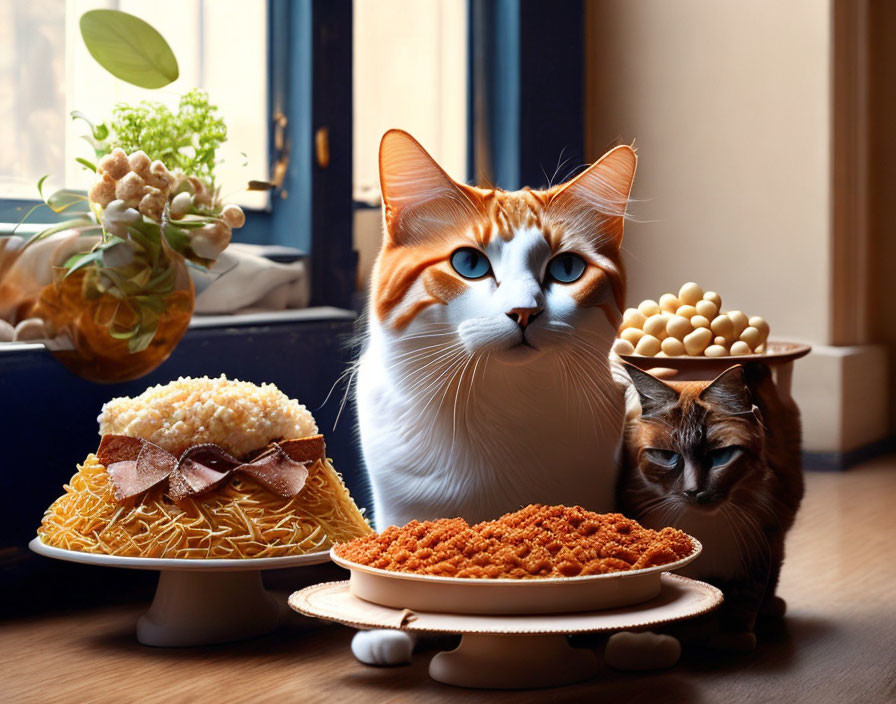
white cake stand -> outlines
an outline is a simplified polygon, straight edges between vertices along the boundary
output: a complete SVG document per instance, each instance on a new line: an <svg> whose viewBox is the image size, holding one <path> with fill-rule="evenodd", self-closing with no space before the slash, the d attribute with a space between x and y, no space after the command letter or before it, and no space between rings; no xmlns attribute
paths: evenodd
<svg viewBox="0 0 896 704"><path fill-rule="evenodd" d="M159 582L150 608L137 622L137 640L145 645L165 647L197 646L248 639L268 633L278 626L281 605L262 587L261 570L280 569L321 564L329 561L329 553L325 551L303 555L263 558L229 559L177 559L124 557L73 551L49 546L36 537L28 544L31 550L43 556L67 561L101 566L160 571Z"/></svg>
<svg viewBox="0 0 896 704"><path fill-rule="evenodd" d="M622 608L583 612L528 615L469 615L402 610L367 602L352 595L347 581L318 584L293 593L288 604L299 613L334 621L357 628L391 628L423 633L459 633L464 636L456 650L438 653L430 663L429 674L435 680L455 686L500 689L526 689L558 686L590 679L598 673L598 662L594 650L570 647L567 635L573 634L645 628L697 616L711 611L722 602L722 593L710 584L664 572L660 594L649 601Z"/></svg>

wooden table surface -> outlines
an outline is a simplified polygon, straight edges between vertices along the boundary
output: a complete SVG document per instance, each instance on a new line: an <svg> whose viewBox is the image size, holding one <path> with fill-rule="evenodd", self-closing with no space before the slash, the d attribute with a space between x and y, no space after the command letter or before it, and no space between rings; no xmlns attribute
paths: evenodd
<svg viewBox="0 0 896 704"><path fill-rule="evenodd" d="M147 605L141 604L61 613L0 623L0 700L7 702L233 702L268 701L335 702L586 701L641 702L863 702L896 702L896 457L887 457L843 473L808 473L806 500L790 537L781 590L790 608L784 627L764 640L752 655L736 657L687 656L676 668L660 673L628 674L605 671L588 683L538 692L492 692L457 689L430 681L426 669L431 653L418 653L412 666L384 669L363 667L350 655L351 630L290 614L279 632L250 642L197 649L157 649L140 646L134 638L135 622ZM60 585L59 599L78 585Z"/></svg>

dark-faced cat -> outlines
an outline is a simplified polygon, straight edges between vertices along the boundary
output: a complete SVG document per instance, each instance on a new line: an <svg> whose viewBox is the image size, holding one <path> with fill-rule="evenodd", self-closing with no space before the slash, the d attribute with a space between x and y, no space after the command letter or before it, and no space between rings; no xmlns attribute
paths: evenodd
<svg viewBox="0 0 896 704"><path fill-rule="evenodd" d="M791 399L781 399L766 365L753 363L732 367L710 382L664 382L630 364L625 366L640 401L640 412L630 410L626 421L623 464L617 491L620 510L648 527L674 526L696 537L703 545L703 554L682 572L721 587L726 600L713 621L715 642L728 649L747 650L755 646L754 624L758 615L783 616L785 605L775 594L783 558L785 534L792 525L803 494L799 411Z"/></svg>

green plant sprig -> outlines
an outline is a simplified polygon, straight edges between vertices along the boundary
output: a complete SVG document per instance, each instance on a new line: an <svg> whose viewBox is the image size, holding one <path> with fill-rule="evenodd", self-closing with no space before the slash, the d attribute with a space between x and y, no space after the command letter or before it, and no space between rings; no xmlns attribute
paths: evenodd
<svg viewBox="0 0 896 704"><path fill-rule="evenodd" d="M72 119L83 119L90 126L90 135L84 137L93 147L98 160L119 146L128 154L141 149L153 160L160 159L170 171L180 170L187 175L199 178L210 184L214 184L214 170L218 163L217 151L227 138L226 124L218 115L218 106L211 105L207 94L199 89L194 89L181 96L177 112L173 112L163 104L144 100L135 105L120 103L115 106L111 121L95 125L80 112L72 112Z"/></svg>

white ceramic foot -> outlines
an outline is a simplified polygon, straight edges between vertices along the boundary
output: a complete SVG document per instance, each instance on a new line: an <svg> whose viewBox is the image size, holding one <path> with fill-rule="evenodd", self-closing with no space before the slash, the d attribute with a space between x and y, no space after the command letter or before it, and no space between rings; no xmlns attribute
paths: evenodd
<svg viewBox="0 0 896 704"><path fill-rule="evenodd" d="M430 663L429 674L433 679L447 684L464 687L502 689L523 689L559 686L589 679L597 674L598 662L595 653L591 650L571 647L566 635L513 635L465 634L459 646L454 650L437 654Z"/></svg>
<svg viewBox="0 0 896 704"><path fill-rule="evenodd" d="M259 571L224 572L162 571L153 602L148 612L139 619L137 626L137 639L145 645L165 647L182 647L212 644L253 638L274 630L278 624L280 608L275 599L264 589Z"/></svg>

